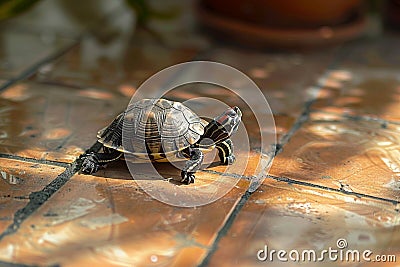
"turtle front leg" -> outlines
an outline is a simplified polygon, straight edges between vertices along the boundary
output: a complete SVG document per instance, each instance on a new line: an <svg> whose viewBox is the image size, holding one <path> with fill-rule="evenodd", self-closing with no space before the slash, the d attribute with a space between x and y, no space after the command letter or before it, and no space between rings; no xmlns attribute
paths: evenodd
<svg viewBox="0 0 400 267"><path fill-rule="evenodd" d="M91 174L97 172L100 167L105 165L110 162L114 161L118 159L122 156L123 153L116 150L111 149L106 151L109 151L105 153L100 153L92 152L84 154L83 157L84 159L82 165L82 172L89 174Z"/></svg>
<svg viewBox="0 0 400 267"><path fill-rule="evenodd" d="M233 141L232 143L231 139L226 139L226 140L222 142L217 144L216 147L218 149L218 153L220 160L221 164L226 165L230 165L234 163L236 158L235 157L233 153Z"/></svg>
<svg viewBox="0 0 400 267"><path fill-rule="evenodd" d="M182 170L181 175L182 179L181 182L187 184L194 183L195 177L194 173L200 168L203 161L204 157L203 153L197 148L192 148L190 152L190 160L187 161L184 168Z"/></svg>

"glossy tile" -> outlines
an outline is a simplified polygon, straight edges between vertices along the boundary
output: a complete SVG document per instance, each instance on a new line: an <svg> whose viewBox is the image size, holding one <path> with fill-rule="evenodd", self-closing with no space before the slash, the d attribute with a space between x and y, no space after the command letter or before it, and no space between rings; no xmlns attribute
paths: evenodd
<svg viewBox="0 0 400 267"><path fill-rule="evenodd" d="M196 208L184 208L171 206L155 200L140 188L131 176L121 160L93 176L77 174L34 214L23 223L17 233L5 237L0 243L0 259L4 261L39 265L60 264L64 266L80 266L88 264L102 265L131 265L140 266L163 265L196 266L206 254L216 235L234 206L240 198L248 184L245 180L240 181L230 192L214 203ZM196 183L181 190L203 186L209 179L222 178L216 174L200 172ZM174 173L173 168L163 167L161 173L167 177ZM222 179L233 179L233 177L226 177Z"/></svg>
<svg viewBox="0 0 400 267"><path fill-rule="evenodd" d="M281 114L297 116L303 111L304 103L312 97L314 88L319 77L323 74L333 58L334 54L334 50L328 49L322 53L318 52L302 53L277 53L262 51L256 51L217 47L204 56L205 58L229 65L241 71L250 77L264 93L274 114Z"/></svg>
<svg viewBox="0 0 400 267"><path fill-rule="evenodd" d="M279 115L274 115L275 127L276 127L275 131L276 135L276 139L278 142L282 142L282 138L293 128L296 121L296 118L294 117L281 114L277 114Z"/></svg>
<svg viewBox="0 0 400 267"><path fill-rule="evenodd" d="M121 92L131 97L140 84L157 72L165 68L175 64L187 61L192 60L198 51L195 47L175 49L168 48L151 40L138 45L133 36L117 35L105 43L93 36L89 36L83 39L81 43L63 56L39 69L36 80L43 82L48 82L82 87L89 86L99 87Z"/></svg>
<svg viewBox="0 0 400 267"><path fill-rule="evenodd" d="M396 48L400 40L399 34L386 32L385 33L366 40L362 40L344 45L340 52L338 53L338 57L342 66L347 69L367 67L371 69L378 68L392 68L397 69L400 65L400 57Z"/></svg>
<svg viewBox="0 0 400 267"><path fill-rule="evenodd" d="M207 168L205 168L207 165L204 166L204 170L217 172L222 175L231 175L236 177L245 176L242 178L249 180L256 176L258 176L261 172L267 168L270 158L261 154L259 151L251 151L247 152L243 151L239 151L235 153L236 159L235 163L231 166L219 165L218 162L218 157L214 158L214 163Z"/></svg>
<svg viewBox="0 0 400 267"><path fill-rule="evenodd" d="M318 95L318 99L312 106L313 109L352 115L373 117L374 118L380 118L393 121L400 121L400 112L398 103L400 98L400 77L397 69L373 68L357 68L347 69L344 65L343 69L339 69L329 72L327 76L319 82L323 88Z"/></svg>
<svg viewBox="0 0 400 267"><path fill-rule="evenodd" d="M347 242L346 250L371 250L374 255L400 255L399 199L399 132L398 90L400 86L398 74L398 36L386 33L378 38L369 38L318 51L289 52L248 49L213 40L196 29L196 20L191 9L193 1L167 1L154 5L158 10L177 10L178 16L171 20L151 20L147 29L136 27L136 16L123 0L109 1L43 0L26 13L2 23L0 30L0 85L28 71L35 73L26 81L19 81L0 92L0 218L0 229L2 233L13 221L13 214L28 203L30 193L40 190L66 169L32 162L47 160L68 163L72 162L96 141L96 133L122 111L140 84L156 72L174 64L192 60L211 60L227 64L240 70L254 81L267 99L272 112L237 78L207 69L200 70L211 78L220 78L233 84L227 89L210 84L190 84L172 90L164 97L184 102L199 115L208 119L214 118L229 106L239 106L243 114L242 123L233 138L236 162L233 166L220 166L215 151L206 154L202 170L197 172L195 184L183 185L179 183L182 163L162 164L129 164L129 170L124 161L112 162L92 176L76 173L45 202L19 225L17 231L0 239L0 263L9 264L80 266L197 266L206 260L207 266L294 266L298 263L309 266L321 266L320 262L305 261L280 263L278 259L261 261L256 256L264 256L262 249L309 250L338 249L338 239ZM257 180L262 180L261 172L269 158L260 154L282 141L282 152L276 156L268 176L253 194L245 194L246 190L254 188ZM326 261L323 266L398 266L394 263ZM316 98L309 117L300 115L308 109L307 102ZM195 73L187 70L175 78L190 77ZM21 160L5 159L9 156L20 156ZM256 116L269 120L256 122ZM230 92L231 88L238 88L238 94ZM268 142L262 142L261 134L267 137ZM156 86L168 85L169 80ZM50 58L45 65L39 64Z"/></svg>
<svg viewBox="0 0 400 267"><path fill-rule="evenodd" d="M72 162L78 156L95 143L97 131L108 125L117 114L125 109L129 99L117 93L93 88L80 89L34 83L18 83L0 92L1 120L0 128L1 134L1 140L0 153L16 155L32 158L52 160L66 162Z"/></svg>
<svg viewBox="0 0 400 267"><path fill-rule="evenodd" d="M345 191L361 193L399 201L398 167L399 126L395 124L383 124L379 122L349 119L336 115L320 113L311 113L310 121L303 125L291 138L288 144L284 146L283 152L277 155L270 170L270 174L281 177L281 176L339 189Z"/></svg>
<svg viewBox="0 0 400 267"><path fill-rule="evenodd" d="M41 35L34 33L23 31L4 25L0 26L0 78L3 79L15 78L23 73L25 74L29 72L39 63L64 51L75 43L74 39L67 38L45 33Z"/></svg>
<svg viewBox="0 0 400 267"><path fill-rule="evenodd" d="M64 171L64 168L56 166L52 166L41 164L21 161L12 159L0 158L0 228L1 234L13 221L15 212L25 206L29 201L29 196L31 192L39 191L57 177L60 173Z"/></svg>
<svg viewBox="0 0 400 267"><path fill-rule="evenodd" d="M89 30L97 33L101 31L104 33L108 31L114 31L118 29L117 25L112 21L107 19L115 13L118 13L121 17L121 10L128 9L124 14L129 12L129 10L123 1L119 0L115 1L100 0L96 1L89 1L81 2L77 0L66 1L60 0L44 0L35 4L28 10L16 16L12 17L7 20L2 22L6 27L13 26L28 32L29 31L38 35L44 35L48 38L58 36L67 36L78 37ZM133 28L135 23L134 14L131 14L133 22L132 25L127 24L125 27Z"/></svg>
<svg viewBox="0 0 400 267"><path fill-rule="evenodd" d="M300 263L310 266L338 266L357 266L361 263L366 263L360 255L360 262L352 261L351 255L346 263L346 251L357 250L361 253L366 250L372 250L371 260L377 255L387 253L396 254L400 253L400 248L397 237L400 230L397 212L392 204L363 198L357 198L349 197L344 194L325 191L316 188L284 183L267 179L265 184L260 187L248 200L241 210L232 226L221 240L216 251L210 259L208 266L296 266ZM321 254L322 250L330 248L337 251L337 259L331 261L327 252L322 261ZM286 262L280 261L277 253L280 249L286 251L285 255L281 252L281 257L286 258ZM315 251L316 261L312 255L309 260L308 254L302 253L310 250ZM343 260L339 259L340 251L344 252ZM276 250L271 259L270 252ZM336 253L332 253L333 260ZM297 250L299 254L292 251ZM264 251L268 251L266 255Z"/></svg>

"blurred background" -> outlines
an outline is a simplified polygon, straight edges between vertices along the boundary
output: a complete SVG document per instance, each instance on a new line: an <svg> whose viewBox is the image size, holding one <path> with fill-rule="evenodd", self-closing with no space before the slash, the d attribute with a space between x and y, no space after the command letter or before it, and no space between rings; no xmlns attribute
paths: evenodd
<svg viewBox="0 0 400 267"><path fill-rule="evenodd" d="M316 1L308 0L293 1L285 0L267 0L235 1L213 0L192 1L98 0L79 1L75 0L15 0L0 2L0 25L2 29L0 45L0 79L8 80L19 75L26 76L32 71L32 67L60 54L74 45L78 46L64 60L68 61L67 65L56 62L41 66L36 78L40 81L61 81L69 85L82 86L95 85L103 87L121 85L122 81L127 82L125 89L130 95L129 85L136 86L156 70L177 63L175 59L197 54L197 58L206 58L206 55L199 53L211 47L226 47L251 49L261 52L288 51L322 51L349 41L366 41L379 38L385 30L399 30L400 20L400 1L392 0L383 1L363 0ZM151 62L156 68L146 69L146 62ZM54 69L54 64L59 64L58 68ZM130 71L140 67L140 71ZM141 48L135 50L132 46Z"/></svg>
<svg viewBox="0 0 400 267"><path fill-rule="evenodd" d="M400 22L399 13L400 5L399 1L393 0L378 1L374 0L339 0L334 2L305 0L294 1L286 0L261 0L239 1L209 0L185 1L171 0L162 2L141 0L83 1L74 0L70 1L62 0L51 1L47 0L17 0L13 1L0 1L0 19L3 24L18 17L19 26L29 26L42 29L52 33L73 36L84 31L91 31L100 40L105 42L118 33L132 31L138 27L157 28L155 21L162 22L164 31L168 29L175 34L174 39L180 36L172 30L192 30L193 23L202 25L219 32L225 34L243 44L253 44L259 46L275 46L279 48L305 46L314 46L320 44L328 44L359 37L366 27L370 30L379 31L384 27L398 30ZM113 23L103 21L110 15L114 15L113 21L120 21ZM99 30L98 24L107 25L106 29ZM367 26L371 26L371 19L376 24L373 29ZM23 14L29 11L29 16ZM250 37L244 41L243 37Z"/></svg>
<svg viewBox="0 0 400 267"><path fill-rule="evenodd" d="M0 264L16 263L76 266L98 266L102 262L127 266L171 265L232 266L240 263L244 266L259 266L265 262L256 262L255 252L267 243L277 248L321 248L335 245L336 239L346 237L352 248L372 249L375 253L400 254L399 239L400 137L400 96L399 57L400 1L344 0L247 0L156 1L134 0L0 0L0 162L3 181L0 186ZM79 156L95 144L97 131L109 123L123 110L140 84L156 72L175 64L193 60L211 60L227 64L245 73L256 83L267 98L275 120L275 129L257 124L251 110L243 108L243 121L250 138L251 153L244 177L232 172L232 178L241 177L238 186L216 203L192 209L179 209L154 200L136 186L123 162L101 171L97 176L81 175L74 168ZM179 101L207 96L242 108L239 97L218 86L204 84L182 87L170 97ZM258 153L264 148L275 151L275 147L261 147L258 137L260 132L277 134L276 154L268 177L259 188L249 183L260 174ZM213 181L221 172L199 172L199 182ZM257 106L257 112L270 115L264 106Z"/></svg>
<svg viewBox="0 0 400 267"><path fill-rule="evenodd" d="M69 64L75 64L73 71L66 70L61 67L54 71L51 64L41 67L37 77L42 81L58 79L71 85L93 85L114 86L123 80L136 86L148 76L145 62L151 61L161 68L174 63L170 55L201 52L212 46L221 45L236 48L243 47L267 52L280 51L319 51L339 45L344 42L377 38L386 30L398 30L400 26L400 1L392 0L383 1L363 0L316 1L308 0L291 1L287 0L268 0L234 1L214 0L191 1L99 0L78 1L74 0L15 0L0 2L0 26L2 30L0 45L0 78L7 80L24 71L29 73L29 68L43 58L43 52L47 56L55 56L51 49L61 54L60 49L79 43L75 55ZM132 53L132 49L127 49L131 44L141 46L140 53ZM128 70L141 65L141 70L133 73ZM90 70L94 70L92 79L86 77ZM86 72L77 73L81 67ZM166 48L169 52L164 54ZM23 32L29 34L17 34Z"/></svg>

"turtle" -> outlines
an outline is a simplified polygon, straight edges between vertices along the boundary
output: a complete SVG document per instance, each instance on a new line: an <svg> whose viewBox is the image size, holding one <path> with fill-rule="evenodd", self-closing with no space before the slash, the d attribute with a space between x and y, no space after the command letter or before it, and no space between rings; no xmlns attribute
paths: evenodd
<svg viewBox="0 0 400 267"><path fill-rule="evenodd" d="M217 149L221 165L229 165L235 163L235 157L233 151L233 144L230 138L232 134L236 132L241 122L242 112L237 106L229 108L220 115L208 122L201 118L182 103L161 98L159 99L145 99L129 104L127 109L116 117L109 126L97 132L97 143L103 151L99 152L88 151L83 155L82 172L89 174L97 172L100 167L118 159L125 153L139 162L161 162L188 159L181 171L181 182L185 184L195 183L195 172L199 170L203 161L204 153ZM124 142L123 137L124 130Z"/></svg>

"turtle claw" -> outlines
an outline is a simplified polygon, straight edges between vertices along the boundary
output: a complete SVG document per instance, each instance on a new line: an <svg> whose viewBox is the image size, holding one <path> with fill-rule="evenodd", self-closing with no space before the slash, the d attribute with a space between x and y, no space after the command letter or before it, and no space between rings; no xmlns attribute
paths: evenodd
<svg viewBox="0 0 400 267"><path fill-rule="evenodd" d="M91 154L87 154L83 156L84 158L84 160L82 164L82 172L87 173L85 174L90 174L94 173L98 171L100 165L98 161L97 157L94 152L89 153Z"/></svg>
<svg viewBox="0 0 400 267"><path fill-rule="evenodd" d="M233 154L229 156L228 156L224 159L225 160L220 163L223 165L232 165L235 161L236 159L234 155Z"/></svg>
<svg viewBox="0 0 400 267"><path fill-rule="evenodd" d="M181 182L187 185L191 184L189 183L194 183L195 179L194 173L193 172L189 172L183 171L181 173L181 178L182 176Z"/></svg>

